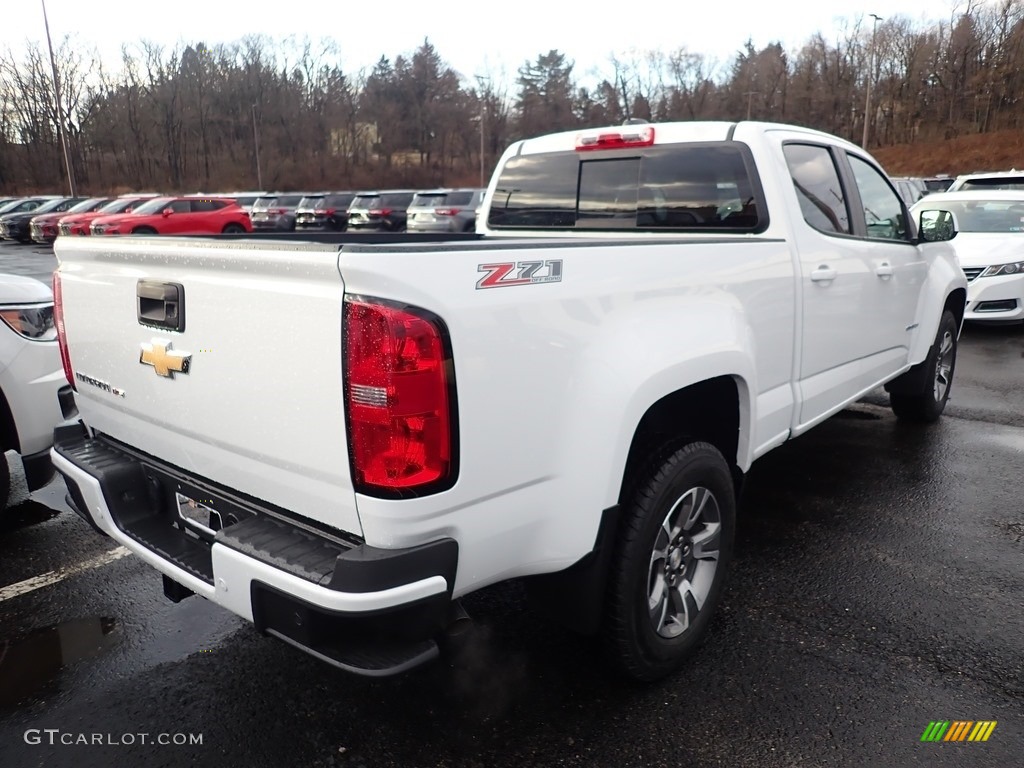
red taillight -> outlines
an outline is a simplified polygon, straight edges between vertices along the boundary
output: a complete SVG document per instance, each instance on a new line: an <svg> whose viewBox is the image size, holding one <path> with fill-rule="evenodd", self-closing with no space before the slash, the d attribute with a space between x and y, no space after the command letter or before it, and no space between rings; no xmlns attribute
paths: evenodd
<svg viewBox="0 0 1024 768"><path fill-rule="evenodd" d="M581 134L577 136L575 149L578 151L607 149L626 148L653 145L655 133L653 126L645 126L637 129L618 131L608 131L591 134Z"/></svg>
<svg viewBox="0 0 1024 768"><path fill-rule="evenodd" d="M382 208L380 209L372 209L368 210L368 215L373 216L386 216L390 215L394 210L390 208Z"/></svg>
<svg viewBox="0 0 1024 768"><path fill-rule="evenodd" d="M458 214L459 210L458 208L437 208L433 210L435 214L441 216L453 216Z"/></svg>
<svg viewBox="0 0 1024 768"><path fill-rule="evenodd" d="M364 493L424 492L449 488L456 476L456 452L454 446L453 373L443 323L432 314L419 309L347 299L344 308L346 407L354 488Z"/></svg>
<svg viewBox="0 0 1024 768"><path fill-rule="evenodd" d="M67 345L63 313L61 280L59 271L53 272L52 288L54 303L54 321L56 328L60 355L65 375L70 385L77 391Z"/></svg>
<svg viewBox="0 0 1024 768"><path fill-rule="evenodd" d="M323 209L317 212L323 215L332 216L336 214L336 208L329 208L327 209Z"/></svg>
<svg viewBox="0 0 1024 768"><path fill-rule="evenodd" d="M287 213L287 209L283 208L276 208L278 209L273 209L269 211L269 213L279 215L283 215Z"/></svg>

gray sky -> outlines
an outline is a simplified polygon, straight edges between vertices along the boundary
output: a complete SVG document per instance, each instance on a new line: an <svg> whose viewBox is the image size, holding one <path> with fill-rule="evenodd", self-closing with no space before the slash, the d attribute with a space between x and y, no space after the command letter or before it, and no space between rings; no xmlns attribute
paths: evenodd
<svg viewBox="0 0 1024 768"><path fill-rule="evenodd" d="M279 38L308 36L314 41L328 36L340 45L343 67L350 72L371 67L381 57L412 53L427 37L445 61L471 82L474 75L489 74L513 83L517 69L525 62L556 48L576 63L574 73L581 78L607 71L611 54L628 61L631 53L658 50L668 53L685 46L690 52L706 54L724 64L750 37L758 48L777 40L792 51L820 30L830 41L859 20L870 22L870 12L886 17L901 15L918 22L948 20L955 9L966 5L949 0L877 0L871 5L851 0L795 3L748 0L698 4L684 0L645 2L606 0L516 0L512 2L446 3L435 0L387 0L377 11L373 0L318 0L296 3L243 0L239 2L205 2L181 0L172 3L113 0L45 0L55 45L66 35L87 48L96 48L102 59L116 69L122 44L146 39L169 47L179 42L229 43L251 33ZM17 55L28 40L45 41L42 9L38 0L6 1L0 25L0 48L11 48Z"/></svg>

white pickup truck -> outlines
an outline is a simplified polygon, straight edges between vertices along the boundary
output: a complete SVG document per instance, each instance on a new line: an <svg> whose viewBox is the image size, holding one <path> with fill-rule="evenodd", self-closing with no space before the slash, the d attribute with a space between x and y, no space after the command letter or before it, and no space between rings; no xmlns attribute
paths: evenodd
<svg viewBox="0 0 1024 768"><path fill-rule="evenodd" d="M676 669L705 634L730 561L740 481L755 460L884 384L898 417L923 423L938 419L949 395L967 287L950 244L956 221L945 211L925 211L915 223L883 171L862 149L832 136L792 126L747 122L693 122L581 130L516 142L503 154L486 194L477 233L436 242L416 235L336 235L328 242L242 238L60 238L54 285L63 364L76 392L82 422L56 431L53 459L81 516L164 574L165 594L174 601L194 593L220 604L272 635L345 670L368 675L396 674L435 657L453 622L466 623L459 598L500 581L525 578L540 606L575 630L604 637L615 665L632 679L653 680Z"/></svg>

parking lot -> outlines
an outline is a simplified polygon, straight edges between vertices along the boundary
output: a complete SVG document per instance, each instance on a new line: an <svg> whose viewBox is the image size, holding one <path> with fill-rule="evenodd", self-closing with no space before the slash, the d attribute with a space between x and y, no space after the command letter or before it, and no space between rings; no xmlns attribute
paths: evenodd
<svg viewBox="0 0 1024 768"><path fill-rule="evenodd" d="M896 423L881 391L765 457L753 468L743 493L735 566L708 642L679 674L648 687L622 685L606 674L599 646L549 624L531 611L517 582L488 589L464 601L477 629L463 655L401 677L378 681L346 675L255 631L249 624L195 596L176 605L165 600L156 572L97 534L66 508L59 478L0 520L0 766L198 765L295 766L805 766L1020 766L1024 738L1024 328L967 327L963 333L952 396L941 424L927 430ZM48 248L0 244L0 270L47 279L57 263ZM984 743L921 742L931 721L997 721Z"/></svg>

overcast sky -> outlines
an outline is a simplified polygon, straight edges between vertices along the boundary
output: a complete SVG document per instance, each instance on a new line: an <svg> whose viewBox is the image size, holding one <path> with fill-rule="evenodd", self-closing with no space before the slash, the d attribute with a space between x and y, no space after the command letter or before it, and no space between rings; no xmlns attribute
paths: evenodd
<svg viewBox="0 0 1024 768"><path fill-rule="evenodd" d="M350 72L371 67L381 57L412 53L427 37L445 62L469 80L475 75L503 76L510 83L521 64L555 48L574 61L577 78L607 71L610 54L628 59L630 50L671 52L683 47L724 63L751 38L757 48L778 40L788 50L796 49L818 30L833 41L844 27L875 13L884 17L905 16L916 22L948 20L955 8L964 8L965 0L872 0L870 5L852 0L822 0L802 3L735 0L696 3L691 0L534 0L447 2L436 0L359 0L308 0L304 2L269 2L265 0L144 2L137 0L45 0L55 46L66 34L85 47L95 48L103 59L116 69L122 45L144 38L163 45L200 42L210 45L237 40L248 34L263 34L278 38L309 36L314 41L327 36L339 43L344 68ZM27 41L46 42L40 0L5 0L0 21L0 47L20 53Z"/></svg>

